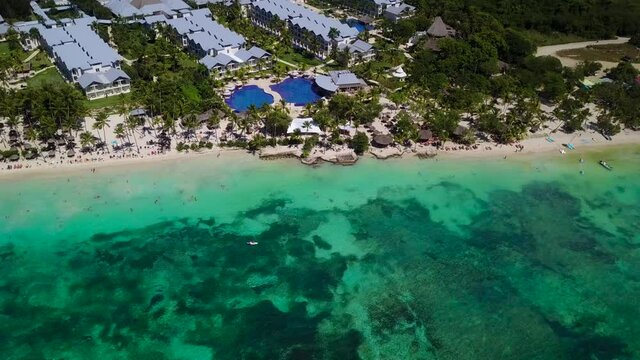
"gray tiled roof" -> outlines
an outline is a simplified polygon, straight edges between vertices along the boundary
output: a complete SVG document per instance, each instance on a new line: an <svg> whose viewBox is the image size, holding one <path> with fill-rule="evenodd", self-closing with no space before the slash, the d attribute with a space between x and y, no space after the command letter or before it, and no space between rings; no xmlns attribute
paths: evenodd
<svg viewBox="0 0 640 360"><path fill-rule="evenodd" d="M350 71L346 70L340 70L338 71L329 71L329 75L334 83L338 86L364 85L363 80L359 79L355 74Z"/></svg>
<svg viewBox="0 0 640 360"><path fill-rule="evenodd" d="M190 8L186 3L181 0L110 0L103 5L108 8L116 15L122 17L142 16L151 15L158 13L173 14L177 11Z"/></svg>
<svg viewBox="0 0 640 360"><path fill-rule="evenodd" d="M85 70L90 68L94 65L110 65L122 59L115 50L110 47L92 30L84 25L70 25L60 28L42 29L40 33L44 41L51 49L54 54L64 65L69 70L78 68Z"/></svg>
<svg viewBox="0 0 640 360"><path fill-rule="evenodd" d="M206 56L200 60L200 63L206 66L210 70L216 66L225 66L231 63L241 64L248 61L252 59L258 59L262 58L266 56L270 56L270 54L262 49L255 46L247 50L245 49L240 49L234 53L231 54L221 53L215 56Z"/></svg>
<svg viewBox="0 0 640 360"><path fill-rule="evenodd" d="M400 5L392 6L387 7L385 11L391 14L396 15L401 15L406 12L411 12L415 10L415 7L407 4L401 3Z"/></svg>
<svg viewBox="0 0 640 360"><path fill-rule="evenodd" d="M332 27L339 31L338 40L357 37L358 31L334 18L325 16L302 6L291 2L287 0L255 0L251 5L270 13L282 20L286 21L290 21L292 25L296 25L321 37L326 41L330 41L329 32Z"/></svg>
<svg viewBox="0 0 640 360"><path fill-rule="evenodd" d="M78 80L79 85L85 90L93 84L101 84L105 85L110 84L117 80L121 79L125 79L130 80L130 77L123 71L119 69L111 69L105 72L89 73L82 74Z"/></svg>
<svg viewBox="0 0 640 360"><path fill-rule="evenodd" d="M345 48L347 48L350 54L351 53L365 53L371 51L374 47L370 44L361 40L357 39L357 40L350 44L346 45L342 45L340 48L341 50Z"/></svg>
<svg viewBox="0 0 640 360"><path fill-rule="evenodd" d="M192 16L181 18L166 20L166 23L173 27L180 35L187 36L187 38L205 51L213 50L218 51L222 50L227 47L240 47L244 45L245 39L240 35L224 27L209 17L210 12L208 11L193 11Z"/></svg>

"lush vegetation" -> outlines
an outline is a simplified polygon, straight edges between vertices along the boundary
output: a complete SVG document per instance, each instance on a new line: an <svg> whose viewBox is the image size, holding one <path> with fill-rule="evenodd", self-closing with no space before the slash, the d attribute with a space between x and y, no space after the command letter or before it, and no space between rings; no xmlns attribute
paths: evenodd
<svg viewBox="0 0 640 360"><path fill-rule="evenodd" d="M0 14L6 19L28 19L31 15L31 8L28 0L4 0L0 2Z"/></svg>
<svg viewBox="0 0 640 360"><path fill-rule="evenodd" d="M113 18L111 11L107 8L101 5L99 1L93 0L70 0L71 3L77 6L81 10L91 16L101 19L109 19Z"/></svg>
<svg viewBox="0 0 640 360"><path fill-rule="evenodd" d="M83 125L82 118L86 115L85 98L83 94L73 86L65 84L44 84L38 87L28 87L22 90L0 90L0 117L5 118L5 124L10 128L15 128L21 123L29 130L25 132L25 137L30 141L50 139L59 130L70 133L81 130Z"/></svg>
<svg viewBox="0 0 640 360"><path fill-rule="evenodd" d="M617 35L630 35L640 32L640 3L634 0L620 0L600 1L580 0L568 1L546 0L505 0L501 1L485 0L407 0L418 7L418 15L413 21L418 29L424 29L430 18L443 14L448 22L467 34L472 32L469 23L465 21L465 16L470 9L476 9L493 17L506 27L520 29L534 30L543 34L561 33L578 35L587 38L605 38Z"/></svg>

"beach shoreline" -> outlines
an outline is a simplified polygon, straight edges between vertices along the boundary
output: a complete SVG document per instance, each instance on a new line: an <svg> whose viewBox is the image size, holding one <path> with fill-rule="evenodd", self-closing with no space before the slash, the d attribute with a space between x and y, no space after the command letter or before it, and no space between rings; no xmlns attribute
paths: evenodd
<svg viewBox="0 0 640 360"><path fill-rule="evenodd" d="M491 143L480 143L475 149L456 145L451 147L445 146L450 150L438 149L432 146L416 145L411 148L395 148L373 149L358 158L387 161L422 158L441 161L451 160L460 161L522 159L538 155L548 156L556 153L558 157L597 150L621 147L640 146L640 132L624 131L617 135L610 142L595 132L584 131L572 134L552 134L554 141L550 142L544 136L534 136L519 142L520 148L513 145L498 145ZM260 157L259 153L251 153L244 149L214 147L212 150L180 152L173 149L167 153L135 157L109 158L99 161L90 161L74 163L52 164L42 164L24 168L0 171L0 181L12 181L25 179L69 177L112 169L137 171L147 167L170 166L180 162L206 158L222 163L230 161L267 161ZM330 157L338 155L346 149L339 150L331 154L312 153L309 158L304 159L291 155L300 149L283 147L279 149L270 149L269 161L294 161L299 165L316 165L326 162L338 165L351 165L325 160ZM576 149L571 151L562 144L573 143Z"/></svg>

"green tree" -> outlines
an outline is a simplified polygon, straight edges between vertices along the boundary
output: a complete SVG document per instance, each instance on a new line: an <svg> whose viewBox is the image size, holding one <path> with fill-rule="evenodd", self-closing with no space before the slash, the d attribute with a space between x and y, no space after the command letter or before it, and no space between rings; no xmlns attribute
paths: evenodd
<svg viewBox="0 0 640 360"><path fill-rule="evenodd" d="M355 153L359 155L361 155L368 150L369 146L369 139L366 133L361 132L357 132L355 136L353 138L351 142L351 146Z"/></svg>

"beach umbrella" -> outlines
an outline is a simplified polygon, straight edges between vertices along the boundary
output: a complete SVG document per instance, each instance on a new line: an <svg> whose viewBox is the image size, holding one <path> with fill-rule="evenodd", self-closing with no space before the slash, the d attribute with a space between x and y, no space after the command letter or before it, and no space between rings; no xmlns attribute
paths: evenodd
<svg viewBox="0 0 640 360"><path fill-rule="evenodd" d="M34 147L29 143L23 143L23 148L26 150L32 149Z"/></svg>
<svg viewBox="0 0 640 360"><path fill-rule="evenodd" d="M389 135L376 135L373 140L374 145L380 147L385 147L389 145L393 142L393 138Z"/></svg>
<svg viewBox="0 0 640 360"><path fill-rule="evenodd" d="M55 157L56 153L54 150L52 150L48 152L48 156L51 158Z"/></svg>
<svg viewBox="0 0 640 360"><path fill-rule="evenodd" d="M34 152L28 152L24 155L25 159L29 160L33 159L38 155Z"/></svg>
<svg viewBox="0 0 640 360"><path fill-rule="evenodd" d="M57 141L57 145L60 146L64 146L66 143L67 142L63 139L58 139Z"/></svg>
<svg viewBox="0 0 640 360"><path fill-rule="evenodd" d="M67 151L67 156L70 157L74 157L75 155L75 151L72 149L71 149Z"/></svg>
<svg viewBox="0 0 640 360"><path fill-rule="evenodd" d="M0 154L0 161L4 160L4 155Z"/></svg>
<svg viewBox="0 0 640 360"><path fill-rule="evenodd" d="M66 140L70 142L75 141L75 138L73 136L69 135L66 137Z"/></svg>
<svg viewBox="0 0 640 360"><path fill-rule="evenodd" d="M14 154L10 156L9 159L10 161L14 162L19 160L19 155L15 154Z"/></svg>

